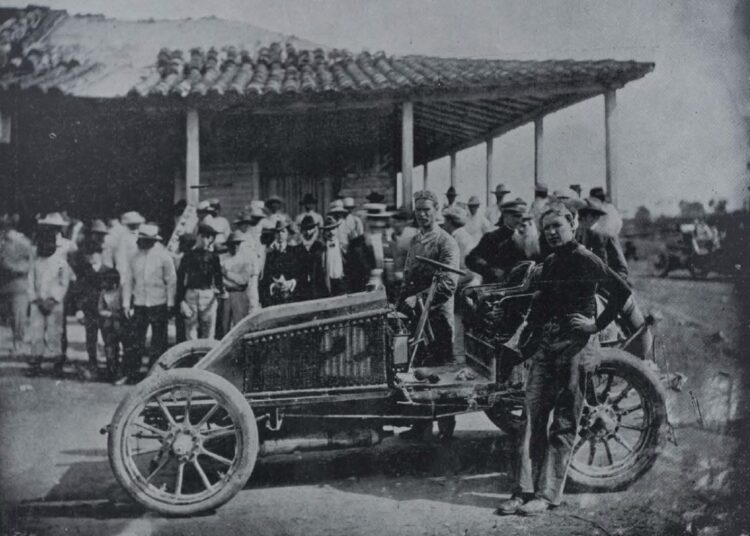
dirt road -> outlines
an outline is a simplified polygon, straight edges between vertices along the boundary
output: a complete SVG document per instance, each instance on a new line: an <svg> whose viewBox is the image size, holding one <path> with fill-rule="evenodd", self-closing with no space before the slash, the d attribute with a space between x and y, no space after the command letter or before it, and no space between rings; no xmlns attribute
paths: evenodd
<svg viewBox="0 0 750 536"><path fill-rule="evenodd" d="M646 309L659 308L663 314L657 341L657 363L689 376L684 392L670 392L670 416L676 427L678 446L668 445L652 470L627 491L604 494L569 494L564 506L547 515L535 518L495 517L492 510L510 493L509 462L512 455L509 442L482 414L460 417L455 438L448 443L413 444L391 437L375 448L262 458L246 488L217 512L191 519L168 519L145 511L130 502L115 482L106 457L106 438L97 431L110 420L115 407L130 388L45 377L30 380L23 376L22 363L0 359L0 493L3 533L24 535L88 534L103 535L262 534L319 535L533 534L538 535L583 534L683 534L690 516L698 516L693 526L722 523L739 535L742 529L731 511L732 487L737 480L741 436L738 424L744 412L743 396L747 392L743 383L740 301L728 282L639 278L635 283ZM79 328L72 329L73 355L82 360ZM702 424L688 390L692 392L701 409Z"/></svg>

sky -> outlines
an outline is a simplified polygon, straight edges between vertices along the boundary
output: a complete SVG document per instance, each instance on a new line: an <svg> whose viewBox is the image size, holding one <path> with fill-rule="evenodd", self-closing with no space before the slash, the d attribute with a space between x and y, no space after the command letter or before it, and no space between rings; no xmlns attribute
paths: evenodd
<svg viewBox="0 0 750 536"><path fill-rule="evenodd" d="M74 13L98 13L123 19L219 17L238 20L331 46L389 53L515 59L612 59L656 62L656 71L618 91L619 206L627 216L644 204L654 213L675 214L680 200L707 202L711 199L728 198L730 209L741 207L747 195L749 150L746 117L750 117L750 50L746 20L750 11L737 5L744 0L703 1L603 0L377 0L214 0L210 2L179 0L48 0L39 3ZM553 189L578 182L586 188L604 185L604 98L597 98L545 117L543 179ZM514 193L527 198L531 196L533 181L533 126L527 125L495 140L493 166L495 182L504 182ZM484 145L459 152L457 163L457 190L465 200L471 195L484 196ZM444 192L449 182L448 158L429 164L429 187ZM421 168L415 170L415 187L421 186ZM0 5L24 5L19 2L0 1Z"/></svg>

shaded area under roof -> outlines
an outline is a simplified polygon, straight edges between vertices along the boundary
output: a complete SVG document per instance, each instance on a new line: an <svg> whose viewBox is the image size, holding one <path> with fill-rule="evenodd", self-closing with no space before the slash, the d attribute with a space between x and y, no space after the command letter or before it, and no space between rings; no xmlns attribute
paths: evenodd
<svg viewBox="0 0 750 536"><path fill-rule="evenodd" d="M184 110L187 106L227 113L289 114L299 112L322 113L348 108L379 107L398 112L403 101L414 101L414 164L420 164L502 134L535 119L622 86L643 76L655 68L653 63L607 60L586 61L572 60L525 61L388 55L382 52L353 54L344 50L326 48L292 36L286 36L244 23L212 18L172 21L123 21L96 16L75 16L42 8L28 8L0 22L0 99L10 94L50 93L102 100L137 111L148 108ZM3 48L2 39L11 43Z"/></svg>

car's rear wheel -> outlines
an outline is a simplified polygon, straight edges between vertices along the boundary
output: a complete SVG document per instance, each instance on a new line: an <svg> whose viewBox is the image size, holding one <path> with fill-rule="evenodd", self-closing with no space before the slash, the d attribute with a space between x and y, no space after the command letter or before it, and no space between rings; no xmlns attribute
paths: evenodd
<svg viewBox="0 0 750 536"><path fill-rule="evenodd" d="M258 431L253 411L241 393L225 379L208 371L191 369L176 369L146 378L118 406L112 421L108 443L109 458L115 477L132 498L149 509L168 515L190 515L216 508L231 499L245 484L253 470L259 449Z"/></svg>
<svg viewBox="0 0 750 536"><path fill-rule="evenodd" d="M665 392L658 378L642 361L622 350L609 348L601 350L602 360L588 384L577 442L574 447L568 474L569 481L573 486L595 491L610 491L624 488L636 480L653 465L665 440L664 428L667 421Z"/></svg>

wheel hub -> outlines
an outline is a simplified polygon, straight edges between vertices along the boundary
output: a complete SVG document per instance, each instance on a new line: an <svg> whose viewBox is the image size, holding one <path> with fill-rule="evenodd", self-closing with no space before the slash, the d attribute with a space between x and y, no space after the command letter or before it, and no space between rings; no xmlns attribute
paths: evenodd
<svg viewBox="0 0 750 536"><path fill-rule="evenodd" d="M173 454L181 461L188 461L196 456L200 449L200 438L196 431L191 428L184 428L173 434L171 440L168 436L167 441L171 441L169 446Z"/></svg>
<svg viewBox="0 0 750 536"><path fill-rule="evenodd" d="M602 437L604 437L616 432L618 429L619 423L617 415L613 408L608 405L603 405L593 408L587 417L586 425L592 432Z"/></svg>

